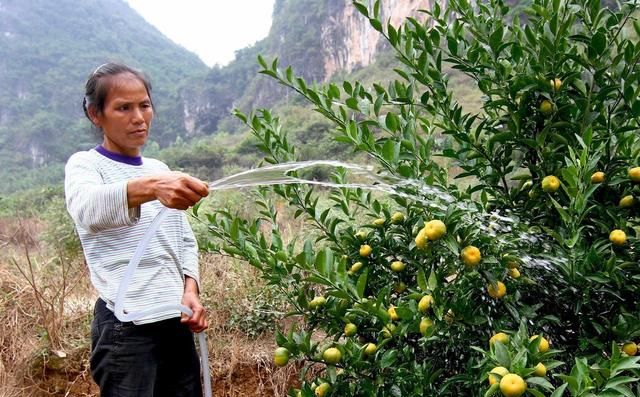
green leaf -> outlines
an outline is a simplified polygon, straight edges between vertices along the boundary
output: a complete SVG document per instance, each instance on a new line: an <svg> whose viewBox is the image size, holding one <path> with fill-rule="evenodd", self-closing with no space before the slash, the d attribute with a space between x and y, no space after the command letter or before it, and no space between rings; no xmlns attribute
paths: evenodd
<svg viewBox="0 0 640 397"><path fill-rule="evenodd" d="M400 146L396 141L389 139L385 143L382 149L382 155L385 160L392 164L396 163L398 159Z"/></svg>
<svg viewBox="0 0 640 397"><path fill-rule="evenodd" d="M499 389L499 384L500 383L496 382L485 392L484 396L487 397L493 396Z"/></svg>
<svg viewBox="0 0 640 397"><path fill-rule="evenodd" d="M398 354L397 350L393 349L394 350L388 350L385 352L380 360L380 367L381 369L388 368L394 365L397 359Z"/></svg>
<svg viewBox="0 0 640 397"><path fill-rule="evenodd" d="M417 282L420 289L425 292L428 292L429 290L427 283L426 277L423 269L421 268L420 268L417 273Z"/></svg>
<svg viewBox="0 0 640 397"><path fill-rule="evenodd" d="M591 46L598 55L602 55L606 48L607 44L606 38L605 34L600 31L593 35L593 36L591 40Z"/></svg>
<svg viewBox="0 0 640 397"><path fill-rule="evenodd" d="M358 2L353 2L353 4L360 13L366 17L370 16L369 15L367 7L365 5Z"/></svg>
<svg viewBox="0 0 640 397"><path fill-rule="evenodd" d="M511 365L511 361L509 353L507 347L501 343L494 343L493 347L495 352L496 359L500 365L508 369Z"/></svg>
<svg viewBox="0 0 640 397"><path fill-rule="evenodd" d="M562 397L566 388L567 388L568 384L565 383L559 387L552 393L550 397Z"/></svg>
<svg viewBox="0 0 640 397"><path fill-rule="evenodd" d="M369 269L368 268L359 276L356 287L357 294L359 298L364 298L365 296L365 292L366 288Z"/></svg>

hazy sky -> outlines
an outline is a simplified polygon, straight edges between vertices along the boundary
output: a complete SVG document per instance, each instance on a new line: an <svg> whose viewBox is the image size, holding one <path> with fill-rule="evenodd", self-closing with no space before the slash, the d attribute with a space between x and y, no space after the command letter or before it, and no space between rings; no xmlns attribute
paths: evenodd
<svg viewBox="0 0 640 397"><path fill-rule="evenodd" d="M177 1L139 0L126 0L137 12L169 38L189 50L198 54L203 61L210 66L217 64L224 65L231 61L234 57L234 51L246 47L267 36L270 27L274 0L187 0Z"/></svg>

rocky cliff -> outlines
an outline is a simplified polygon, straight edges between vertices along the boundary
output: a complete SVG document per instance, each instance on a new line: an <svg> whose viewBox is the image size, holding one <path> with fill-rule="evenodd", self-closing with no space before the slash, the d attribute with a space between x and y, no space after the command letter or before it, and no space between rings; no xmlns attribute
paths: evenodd
<svg viewBox="0 0 640 397"><path fill-rule="evenodd" d="M350 72L354 69L371 64L383 43L383 36L373 28L365 17L359 13L349 0L335 0L329 2L328 18L320 26L324 56L324 66L325 80L338 71L345 71ZM388 0L380 3L380 15L382 20L388 21L395 27L400 26L408 15L417 18L424 17L425 13L419 13L418 10L431 8L433 0Z"/></svg>

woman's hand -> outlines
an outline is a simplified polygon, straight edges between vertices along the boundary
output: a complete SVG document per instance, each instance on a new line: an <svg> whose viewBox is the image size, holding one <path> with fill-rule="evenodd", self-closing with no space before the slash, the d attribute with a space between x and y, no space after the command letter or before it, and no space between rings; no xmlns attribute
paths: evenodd
<svg viewBox="0 0 640 397"><path fill-rule="evenodd" d="M208 196L209 192L208 185L199 179L184 173L171 171L169 172L134 179L129 181L127 186L128 202L129 207L136 207L143 203L157 199L166 207L182 210L185 210L194 205L204 197Z"/></svg>
<svg viewBox="0 0 640 397"><path fill-rule="evenodd" d="M185 289L182 300L182 304L192 310L193 314L190 318L184 312L181 319L181 323L186 324L192 332L198 333L204 331L208 326L206 318L206 311L200 301L196 281L189 277L185 277Z"/></svg>

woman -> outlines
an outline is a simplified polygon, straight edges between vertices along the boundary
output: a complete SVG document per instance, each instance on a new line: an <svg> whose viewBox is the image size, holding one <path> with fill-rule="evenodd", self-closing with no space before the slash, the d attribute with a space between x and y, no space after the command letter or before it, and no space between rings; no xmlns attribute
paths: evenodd
<svg viewBox="0 0 640 397"><path fill-rule="evenodd" d="M90 272L91 280L99 295L95 306L92 330L91 372L103 396L201 396L199 364L192 333L207 329L205 311L199 299L199 278L196 240L183 212L171 211L147 247L128 289L124 303L125 312L135 312L167 304L182 304L194 311L190 319L175 309L156 313L133 323L121 322L113 314L114 301L125 269L146 229L163 206L183 210L193 205L208 194L208 186L203 181L180 172L171 172L165 164L157 160L141 157L141 150L147 140L154 112L151 96L151 85L144 74L123 64L107 63L97 68L90 76L86 84L83 105L86 116L103 134L103 143L94 149L73 154L65 166L65 191L67 208L75 223Z"/></svg>

